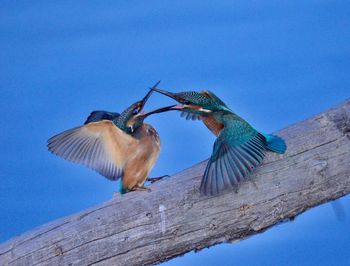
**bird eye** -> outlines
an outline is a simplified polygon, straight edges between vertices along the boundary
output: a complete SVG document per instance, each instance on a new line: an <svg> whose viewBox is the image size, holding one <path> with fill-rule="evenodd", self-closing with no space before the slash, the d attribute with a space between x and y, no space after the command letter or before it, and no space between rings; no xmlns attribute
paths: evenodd
<svg viewBox="0 0 350 266"><path fill-rule="evenodd" d="M133 115L135 115L139 113L139 108L135 108L133 111Z"/></svg>
<svg viewBox="0 0 350 266"><path fill-rule="evenodd" d="M190 105L192 103L190 101L184 100L182 103L185 105Z"/></svg>

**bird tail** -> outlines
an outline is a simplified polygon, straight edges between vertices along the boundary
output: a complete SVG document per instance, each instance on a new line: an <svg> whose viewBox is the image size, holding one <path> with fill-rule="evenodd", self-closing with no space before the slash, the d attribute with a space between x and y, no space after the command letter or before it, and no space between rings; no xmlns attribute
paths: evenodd
<svg viewBox="0 0 350 266"><path fill-rule="evenodd" d="M277 136L269 134L263 134L266 140L266 148L271 151L274 152L281 154L285 153L285 152L287 148L285 141L281 138Z"/></svg>

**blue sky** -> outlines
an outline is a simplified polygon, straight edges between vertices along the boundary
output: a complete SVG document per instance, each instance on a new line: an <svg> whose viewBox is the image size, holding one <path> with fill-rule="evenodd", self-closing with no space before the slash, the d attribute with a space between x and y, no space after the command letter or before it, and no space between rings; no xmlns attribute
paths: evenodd
<svg viewBox="0 0 350 266"><path fill-rule="evenodd" d="M81 124L92 110L100 109L120 111L144 95L148 87L161 78L162 88L174 91L210 89L223 99L232 109L262 131L272 132L313 115L343 101L350 96L350 5L349 1L290 1L196 1L0 1L0 91L1 124L0 139L0 242L39 225L110 199L117 186L94 172L51 155L46 148L46 140L54 134ZM331 265L335 260L344 265L349 263L349 196L340 200L346 214L343 220L338 220L329 204L311 210L290 223L280 225L264 233L234 245L221 245L171 261L167 265L214 265L218 262L229 265L257 265L273 263ZM151 117L148 121L159 131L163 143L161 156L152 173L153 176L175 173L210 156L214 137L200 122L187 122L174 112ZM173 101L155 94L147 107L152 108L168 104Z"/></svg>

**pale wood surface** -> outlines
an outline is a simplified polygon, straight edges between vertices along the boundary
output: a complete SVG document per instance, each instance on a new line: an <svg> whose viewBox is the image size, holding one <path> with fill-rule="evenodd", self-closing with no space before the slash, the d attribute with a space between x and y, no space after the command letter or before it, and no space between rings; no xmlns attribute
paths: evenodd
<svg viewBox="0 0 350 266"><path fill-rule="evenodd" d="M152 193L137 192L129 193L123 196L118 195L112 200L84 211L42 226L0 245L0 265L148 265L160 262L192 250L196 250L219 243L237 241L262 231L280 222L291 218L314 206L342 196L350 192L350 99L342 104L307 120L290 126L278 132L287 142L288 150L285 155L269 154L260 168L255 173L252 181L242 183L237 192L229 192L219 196L211 197L200 196L199 186L206 162L200 163L172 177L151 185Z"/></svg>

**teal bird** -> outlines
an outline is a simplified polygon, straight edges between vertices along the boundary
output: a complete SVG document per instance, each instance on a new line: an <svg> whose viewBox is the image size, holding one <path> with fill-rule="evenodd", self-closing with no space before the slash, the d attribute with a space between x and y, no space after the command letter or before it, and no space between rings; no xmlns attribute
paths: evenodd
<svg viewBox="0 0 350 266"><path fill-rule="evenodd" d="M247 179L252 172L263 160L266 151L270 151L282 154L286 151L286 144L280 137L260 132L254 128L246 121L236 114L220 99L213 93L207 90L198 92L194 91L186 92L174 93L154 88L153 90L172 98L176 100L179 104L170 109L180 110L185 118L194 120L201 119L208 128L217 138L214 144L213 151L205 170L201 183L200 189L202 194L209 195L213 195L218 194L228 188L234 187L243 180Z"/></svg>
<svg viewBox="0 0 350 266"><path fill-rule="evenodd" d="M161 178L149 178L148 175L155 164L159 156L161 144L160 139L156 130L151 125L144 123L144 119L153 114L168 111L171 106L158 109L147 113L143 113L143 107L153 91L151 89L143 99L134 103L124 110L121 114L113 112L101 111L93 111L82 126L76 127L63 132L53 137L48 140L48 149L53 153L65 159L73 162L82 164L96 171L105 177L113 181L121 178L121 193L125 193L129 191L150 191L144 185L146 180L153 182Z"/></svg>

